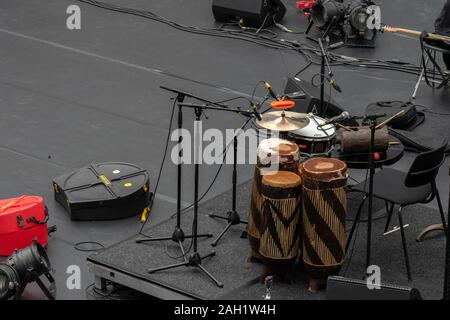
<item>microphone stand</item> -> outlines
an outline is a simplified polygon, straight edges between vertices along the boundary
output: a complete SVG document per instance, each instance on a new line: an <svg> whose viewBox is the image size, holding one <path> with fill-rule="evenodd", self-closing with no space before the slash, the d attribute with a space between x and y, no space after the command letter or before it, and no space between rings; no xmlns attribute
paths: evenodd
<svg viewBox="0 0 450 320"><path fill-rule="evenodd" d="M230 228L231 226L241 224L248 224L248 221L242 220L239 214L236 209L237 195L236 196L237 182L237 158L238 140L236 134L233 139L233 147L234 151L233 158L232 189L232 207L231 211L228 211L226 217L221 216L214 214L208 215L212 218L215 218L225 220L229 223L227 225L219 235L211 244L214 248L220 240L224 235Z"/></svg>
<svg viewBox="0 0 450 320"><path fill-rule="evenodd" d="M447 233L446 241L446 245L445 264L445 268L444 285L444 289L443 300L450 300L450 248L450 243L448 234ZM450 202L449 204L448 214L447 221L449 221L450 221ZM447 227L448 225L449 222L447 222ZM449 199L450 197L450 192L449 194Z"/></svg>
<svg viewBox="0 0 450 320"><path fill-rule="evenodd" d="M181 205L182 165L181 156L182 158L182 151L180 148L179 153L179 162L177 165L177 201L176 226L171 236L167 237L154 237L141 239L137 239L135 242L139 244L160 241L166 241L171 240L178 244L180 248L182 255L183 259L187 262L185 250L183 246L183 242L187 239L193 238L193 235L185 235L185 234L181 226ZM172 92L177 93L176 99L179 104L184 102L186 96L193 97L192 95L178 90L161 87L161 88ZM182 109L183 108L179 107L178 114L178 129L181 130L183 124ZM212 234L209 233L205 234L197 234L196 237L200 237L211 238ZM178 142L181 149L182 136L180 135Z"/></svg>
<svg viewBox="0 0 450 320"><path fill-rule="evenodd" d="M369 153L368 155L369 157L369 192L368 197L369 201L368 206L367 232L366 251L366 272L371 263L371 250L372 228L373 199L374 197L373 190L374 186L375 164L374 158L375 144L375 138L377 123L377 119L381 118L386 116L386 114L374 114L372 115L366 115L365 118L369 123L371 134ZM361 211L362 210L358 210L358 212L350 232L347 243L346 248L347 250L349 245L356 227L359 222ZM364 200L367 198L365 196Z"/></svg>
<svg viewBox="0 0 450 320"><path fill-rule="evenodd" d="M182 165L181 161L182 151L180 148L179 154L180 160L177 166L177 201L176 226L171 236L137 239L135 242L139 244L160 241L173 241L179 245L183 259L187 262L186 254L183 245L184 239L192 239L195 235L186 235L181 226L181 205ZM176 99L179 104L183 103L186 97L192 98L224 109L228 108L226 105L210 101L187 92L176 89L160 86L161 89L171 92L176 93ZM178 113L178 129L181 130L183 123L182 108L179 106ZM201 238L211 238L213 235L209 233L198 234L194 237ZM178 142L181 147L182 138L180 135Z"/></svg>
<svg viewBox="0 0 450 320"><path fill-rule="evenodd" d="M217 286L221 288L224 286L222 282L218 281L210 272L201 265L204 258L215 256L216 253L214 251L202 256L198 250L198 238L206 235L198 235L198 211L199 197L198 193L199 185L199 159L197 158L199 155L199 143L201 140L198 130L195 130L196 134L194 138L194 149L195 158L194 171L194 216L192 230L193 228L193 233L192 237L193 241L193 252L187 260L181 242L179 242L183 255L185 261L180 263L173 264L155 268L149 269L147 273L154 273L160 271L172 269L184 266L189 267L194 267L199 269L214 282ZM179 127L181 130L182 118L182 107L193 109L196 117L196 122L200 121L201 117L205 110L209 110L228 111L238 113L249 117L253 116L251 112L243 111L239 109L233 109L211 102L211 105L203 105L187 103L178 100L179 114L178 112L179 122ZM144 239L135 241L139 243L151 241L158 241L154 239ZM180 212L178 211L176 216L180 217ZM197 100L206 101L203 99L199 99ZM190 97L194 97L191 94Z"/></svg>
<svg viewBox="0 0 450 320"><path fill-rule="evenodd" d="M327 68L328 70L328 76L330 84L337 91L341 92L341 90L336 87L334 83L333 77L334 75L331 68L329 61L328 53L327 53L323 44L323 39L319 37L318 41L321 51L321 66L320 77L321 81L320 88L320 106L319 117L326 117L325 98L325 81L326 79L325 74ZM328 103L327 106L328 109Z"/></svg>

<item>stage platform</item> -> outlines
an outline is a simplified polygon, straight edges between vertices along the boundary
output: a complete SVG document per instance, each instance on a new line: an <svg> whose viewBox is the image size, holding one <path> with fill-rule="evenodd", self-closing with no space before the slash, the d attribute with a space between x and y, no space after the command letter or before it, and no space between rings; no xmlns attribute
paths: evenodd
<svg viewBox="0 0 450 320"><path fill-rule="evenodd" d="M146 244L136 244L135 240L143 238L142 234L134 236L88 257L89 270L95 275L95 285L97 289L104 288L106 279L160 299L230 299L261 300L266 288L260 281L262 266L257 263L248 263L249 249L248 239L240 238L246 225L238 225L231 228L215 249L211 247L212 238L199 240L199 253L206 254L214 249L216 255L203 261L202 265L224 284L224 288L219 288L198 269L185 267L149 274L147 269L182 262L182 258L174 259L168 256L181 256L177 245L171 241ZM430 221L439 221L439 213L421 206L406 208L404 217L409 225L406 229L409 246L413 277L413 283L407 281L399 231L383 237L383 229L385 222L384 202L376 200L374 205L373 252L372 260L382 268L382 282L415 287L420 291L424 299L439 299L443 289L445 237L441 234L434 234L421 243L414 242L414 237ZM294 267L293 281L289 284L275 278L272 293L273 299L284 300L308 300L325 299L325 289L313 294L308 292L308 275L300 262ZM199 233L210 233L217 235L227 225L224 221L212 219L207 215L213 213L220 214L227 211L231 200L231 193L227 192L199 206ZM361 223L358 229L356 241L340 274L360 280L364 276L366 223ZM175 224L175 219L169 219L147 230L145 234L151 237L171 235ZM245 217L248 209L251 182L239 186L238 210ZM349 193L348 229L361 199L357 193ZM186 232L191 229L193 212L183 214L183 225ZM190 240L185 240L184 248L189 248ZM395 226L397 222L394 217L391 225Z"/></svg>

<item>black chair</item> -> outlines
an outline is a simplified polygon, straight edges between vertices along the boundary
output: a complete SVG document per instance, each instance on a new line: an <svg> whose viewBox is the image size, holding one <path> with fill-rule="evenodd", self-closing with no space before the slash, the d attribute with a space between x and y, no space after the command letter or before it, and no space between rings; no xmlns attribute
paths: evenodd
<svg viewBox="0 0 450 320"><path fill-rule="evenodd" d="M416 84L414 92L411 98L415 99L420 85L423 78L425 80L426 84L434 89L439 89L445 86L450 80L450 74L442 69L437 60L437 53L440 53L450 55L450 43L440 40L426 38L427 34L423 33L421 36L420 40L422 52L421 62L422 66L422 70L418 80ZM432 69L430 71L428 68L430 61L432 65ZM429 76L431 71L431 77Z"/></svg>
<svg viewBox="0 0 450 320"><path fill-rule="evenodd" d="M387 233L395 205L399 205L398 216L408 279L411 280L411 274L403 221L402 214L402 210L407 206L422 203L428 203L432 201L436 198L439 208L441 218L445 233L447 236L447 228L441 201L439 193L437 189L435 180L439 170L445 159L445 151L447 147L447 139L441 146L437 148L420 154L416 157L407 173L402 172L394 169L388 168L383 169L374 175L374 197L381 199L385 201L388 214L387 222L385 228ZM352 190L364 193L363 200L359 208L348 238L346 249L348 248L359 220L362 208L369 195L366 189L367 182L365 181L353 187Z"/></svg>

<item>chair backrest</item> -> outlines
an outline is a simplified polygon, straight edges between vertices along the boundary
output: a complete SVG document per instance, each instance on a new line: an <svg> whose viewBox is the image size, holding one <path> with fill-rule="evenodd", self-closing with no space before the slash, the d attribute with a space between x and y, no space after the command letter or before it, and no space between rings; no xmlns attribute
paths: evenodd
<svg viewBox="0 0 450 320"><path fill-rule="evenodd" d="M446 41L432 39L424 42L423 47L427 49L436 51L444 53L450 53L450 43Z"/></svg>
<svg viewBox="0 0 450 320"><path fill-rule="evenodd" d="M446 138L440 147L422 153L417 156L413 162L408 172L407 176L405 180L405 185L408 187L416 187L432 183L437 175L439 170L445 159L445 153L448 143Z"/></svg>

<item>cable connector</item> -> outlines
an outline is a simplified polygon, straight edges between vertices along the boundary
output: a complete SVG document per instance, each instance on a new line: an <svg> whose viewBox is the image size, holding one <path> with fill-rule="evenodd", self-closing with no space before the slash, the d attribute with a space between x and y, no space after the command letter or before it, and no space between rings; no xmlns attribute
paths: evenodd
<svg viewBox="0 0 450 320"><path fill-rule="evenodd" d="M149 207L146 207L143 211L141 215L141 222L144 223L147 221L150 211Z"/></svg>
<svg viewBox="0 0 450 320"><path fill-rule="evenodd" d="M281 24L277 23L275 23L275 26L281 30L288 33L293 33L293 31L285 26Z"/></svg>

